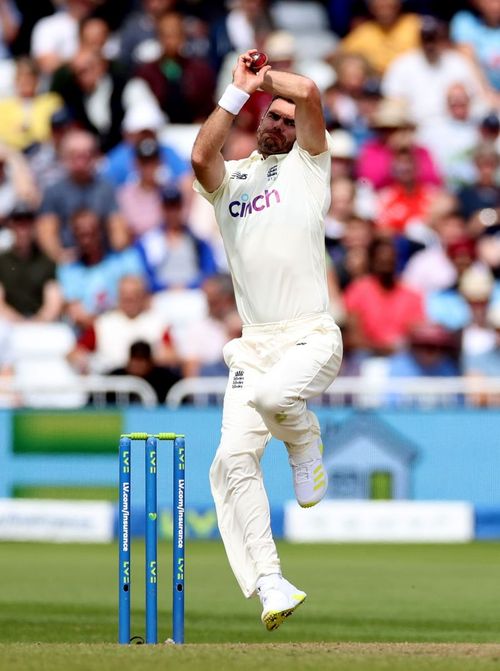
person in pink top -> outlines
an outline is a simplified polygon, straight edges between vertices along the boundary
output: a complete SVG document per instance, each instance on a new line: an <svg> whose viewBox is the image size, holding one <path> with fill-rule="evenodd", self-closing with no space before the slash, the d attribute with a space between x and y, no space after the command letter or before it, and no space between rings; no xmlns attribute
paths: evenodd
<svg viewBox="0 0 500 671"><path fill-rule="evenodd" d="M376 137L366 142L361 149L357 164L357 178L367 180L378 190L394 183L391 169L395 153L403 148L407 148L416 159L417 179L420 183L442 185L442 179L430 153L426 148L415 143L413 135L414 125L407 115L405 106L401 101L385 99L381 101L372 121L372 126L376 133Z"/></svg>
<svg viewBox="0 0 500 671"><path fill-rule="evenodd" d="M404 347L409 334L416 325L425 321L424 303L421 294L400 282L396 275L396 253L393 243L390 239L380 238L373 242L369 251L370 273L356 280L349 285L344 295L345 307L357 330L362 348L378 355L389 355Z"/></svg>

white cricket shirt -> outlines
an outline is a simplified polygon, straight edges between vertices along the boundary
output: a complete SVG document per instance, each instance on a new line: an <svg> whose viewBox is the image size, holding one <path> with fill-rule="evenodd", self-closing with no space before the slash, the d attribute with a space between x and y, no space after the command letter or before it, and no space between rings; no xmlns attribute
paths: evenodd
<svg viewBox="0 0 500 671"><path fill-rule="evenodd" d="M324 218L330 203L330 175L331 159L329 150L313 157L296 143L288 154L273 155L264 160L257 150L243 160L225 162L226 172L222 183L216 191L208 193L197 180L193 188L213 204L218 224L220 228L233 281L238 311L244 324L258 324L295 319L328 311L324 231Z"/></svg>

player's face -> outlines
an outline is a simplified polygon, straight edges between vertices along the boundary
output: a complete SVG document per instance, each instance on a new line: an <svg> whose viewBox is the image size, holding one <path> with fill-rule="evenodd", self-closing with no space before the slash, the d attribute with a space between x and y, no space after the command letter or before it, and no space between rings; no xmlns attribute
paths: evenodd
<svg viewBox="0 0 500 671"><path fill-rule="evenodd" d="M282 99L274 100L260 122L257 132L257 141L259 152L265 156L273 154L279 154L288 153L291 149L296 139L295 120L295 105Z"/></svg>

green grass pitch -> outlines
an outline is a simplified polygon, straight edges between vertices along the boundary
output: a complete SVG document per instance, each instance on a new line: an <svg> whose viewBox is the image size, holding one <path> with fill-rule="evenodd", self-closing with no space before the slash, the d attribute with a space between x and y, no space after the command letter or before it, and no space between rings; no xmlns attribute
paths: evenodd
<svg viewBox="0 0 500 671"><path fill-rule="evenodd" d="M93 671L99 669L114 671L169 669L224 671L233 667L240 671L260 668L331 669L338 671L427 671L500 670L500 543L476 543L464 545L296 545L281 543L279 548L285 575L309 594L305 603L277 632L267 633L260 622L260 603L243 598L229 569L220 542L190 542L186 552L186 646L119 646L115 644L117 633L117 545L88 545L0 544L0 671ZM132 634L144 634L143 545L136 543L133 551ZM170 546L161 544L159 569L160 641L170 636Z"/></svg>

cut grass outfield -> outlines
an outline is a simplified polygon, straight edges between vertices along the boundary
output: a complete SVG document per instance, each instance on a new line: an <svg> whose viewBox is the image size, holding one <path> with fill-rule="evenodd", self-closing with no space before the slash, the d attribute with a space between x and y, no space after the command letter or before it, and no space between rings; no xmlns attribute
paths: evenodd
<svg viewBox="0 0 500 671"><path fill-rule="evenodd" d="M289 579L308 592L307 602L277 632L267 633L259 622L260 603L243 599L229 569L220 543L188 543L186 585L186 647L115 646L117 627L116 546L78 545L2 544L0 548L0 669L19 671L105 669L121 671L175 668L225 671L232 664L242 671L269 664L301 669L334 668L338 671L425 669L457 671L500 669L500 543L431 546L419 545L280 545L283 566ZM170 546L160 546L160 641L170 636ZM133 634L143 634L143 546L135 545L133 557Z"/></svg>

